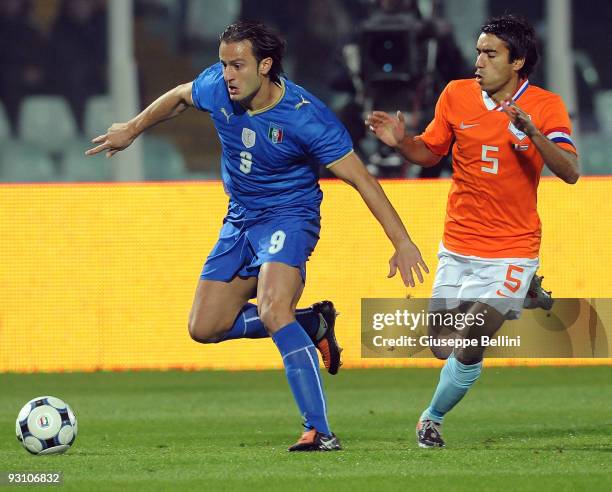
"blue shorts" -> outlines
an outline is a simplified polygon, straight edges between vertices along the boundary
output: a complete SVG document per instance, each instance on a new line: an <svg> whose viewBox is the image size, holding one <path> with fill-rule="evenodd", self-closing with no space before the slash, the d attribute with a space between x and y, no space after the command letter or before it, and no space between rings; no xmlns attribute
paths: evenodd
<svg viewBox="0 0 612 492"><path fill-rule="evenodd" d="M320 218L317 212L296 208L259 211L248 211L236 203L231 203L220 232L219 238L209 255L201 273L201 279L229 282L236 276L245 277L257 277L262 264L269 262L278 262L299 268L304 282L306 278L305 264L318 242L320 229Z"/></svg>

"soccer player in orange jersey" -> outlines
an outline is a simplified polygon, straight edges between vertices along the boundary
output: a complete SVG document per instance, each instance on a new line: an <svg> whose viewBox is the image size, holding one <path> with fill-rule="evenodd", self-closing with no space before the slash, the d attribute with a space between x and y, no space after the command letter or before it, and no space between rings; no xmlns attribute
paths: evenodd
<svg viewBox="0 0 612 492"><path fill-rule="evenodd" d="M529 84L528 77L537 62L536 36L533 28L524 20L510 14L489 20L483 27L476 46L475 78L450 82L440 96L435 109L435 117L422 134L416 137L406 136L404 118L399 111L395 117L375 110L365 122L381 141L394 148L410 161L426 167L436 165L453 144L453 179L448 199L443 240L438 253L439 263L435 278L430 309L439 312L471 313L485 318L484 326L472 326L465 335L469 338L492 336L507 319L517 319L539 263L538 257L541 235L541 226L536 207L538 182L544 164L565 183L574 184L579 178L577 154L571 138L570 118L560 96ZM457 404L480 375L484 348L478 346L454 351L447 359L431 404L422 414L417 424L417 440L420 447L444 447L440 431L444 415Z"/></svg>

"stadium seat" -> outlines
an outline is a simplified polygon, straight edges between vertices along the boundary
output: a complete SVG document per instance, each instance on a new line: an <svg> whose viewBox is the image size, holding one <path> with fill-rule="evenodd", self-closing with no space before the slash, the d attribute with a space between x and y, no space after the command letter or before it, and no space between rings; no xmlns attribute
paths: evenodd
<svg viewBox="0 0 612 492"><path fill-rule="evenodd" d="M0 141L10 138L11 134L11 125L7 114L3 104L0 101Z"/></svg>
<svg viewBox="0 0 612 492"><path fill-rule="evenodd" d="M173 180L184 179L186 172L184 159L181 153L172 143L165 139L149 135L144 137L144 153L143 161L145 180Z"/></svg>
<svg viewBox="0 0 612 492"><path fill-rule="evenodd" d="M579 149L580 155L579 159L582 169L582 174L587 175L601 175L612 174L612 146L609 136L602 134L586 134L581 136Z"/></svg>
<svg viewBox="0 0 612 492"><path fill-rule="evenodd" d="M171 48L174 54L180 54L184 34L185 0L140 0L138 3L140 12L139 17L143 20L146 27L156 38L160 38L165 40Z"/></svg>
<svg viewBox="0 0 612 492"><path fill-rule="evenodd" d="M56 181L58 177L54 167L53 161L41 150L29 144L13 140L5 143L0 150L0 180L6 182L45 182Z"/></svg>
<svg viewBox="0 0 612 492"><path fill-rule="evenodd" d="M93 146L88 139L77 139L69 144L62 156L60 164L61 172L61 177L63 181L91 182L108 181L113 181L112 161L106 158L103 153L94 156L88 157L84 155L85 151Z"/></svg>
<svg viewBox="0 0 612 492"><path fill-rule="evenodd" d="M600 125L603 132L609 136L612 135L612 90L603 90L597 92L594 98L595 108L595 112Z"/></svg>
<svg viewBox="0 0 612 492"><path fill-rule="evenodd" d="M74 117L67 101L62 96L30 96L25 98L20 107L18 129L18 135L24 142L34 145L47 152L58 153L62 150L66 142L77 136L77 127Z"/></svg>
<svg viewBox="0 0 612 492"><path fill-rule="evenodd" d="M223 32L226 26L230 24L236 20L240 14L240 0L227 0L223 2L203 2L200 0L188 0L187 6L186 27L188 36L205 41L209 41L213 43L218 43L218 33Z"/></svg>
<svg viewBox="0 0 612 492"><path fill-rule="evenodd" d="M86 102L84 114L84 126L85 136L91 139L97 136L105 133L114 120L113 116L112 101L110 96L92 96Z"/></svg>

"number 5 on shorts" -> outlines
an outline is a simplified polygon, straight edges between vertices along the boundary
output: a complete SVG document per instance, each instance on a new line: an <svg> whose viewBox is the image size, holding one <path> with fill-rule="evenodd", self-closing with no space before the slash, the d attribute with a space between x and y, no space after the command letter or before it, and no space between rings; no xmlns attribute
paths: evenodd
<svg viewBox="0 0 612 492"><path fill-rule="evenodd" d="M270 241L271 245L268 250L269 254L274 254L278 252L283 248L286 235L283 230L278 230L272 234Z"/></svg>
<svg viewBox="0 0 612 492"><path fill-rule="evenodd" d="M506 282L504 282L504 286L513 293L516 293L520 289L521 285L521 278L515 278L511 275L516 272L520 274L525 270L523 268L515 265L509 265L506 276Z"/></svg>

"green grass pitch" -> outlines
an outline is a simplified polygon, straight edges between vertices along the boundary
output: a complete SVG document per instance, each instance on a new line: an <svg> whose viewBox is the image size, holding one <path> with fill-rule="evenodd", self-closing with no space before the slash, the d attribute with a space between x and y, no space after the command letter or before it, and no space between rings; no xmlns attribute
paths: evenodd
<svg viewBox="0 0 612 492"><path fill-rule="evenodd" d="M71 374L0 375L0 471L63 471L65 481L60 490L90 491L101 490L321 490L357 492L363 490L612 490L612 367L485 368L481 378L461 404L448 416L443 429L448 448L441 450L420 450L414 442L414 421L430 399L440 371L427 369L343 370L338 376L325 378L331 425L346 447L343 452L291 454L285 450L300 434L300 421L282 371L241 372L146 372ZM29 456L14 437L14 423L18 411L27 400L47 393L64 399L74 408L80 426L74 447L64 456Z"/></svg>

